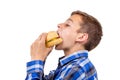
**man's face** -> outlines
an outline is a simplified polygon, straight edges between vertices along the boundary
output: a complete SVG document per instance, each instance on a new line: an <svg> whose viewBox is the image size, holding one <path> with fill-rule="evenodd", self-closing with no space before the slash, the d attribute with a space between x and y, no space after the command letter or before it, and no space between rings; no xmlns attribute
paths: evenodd
<svg viewBox="0 0 120 80"><path fill-rule="evenodd" d="M63 23L58 24L58 31L59 35L63 40L63 42L55 47L57 50L62 50L69 49L73 47L74 47L77 35L78 34L77 31L78 30L80 29L80 24L82 21L81 16L76 14L73 15L69 17L71 18L69 18Z"/></svg>

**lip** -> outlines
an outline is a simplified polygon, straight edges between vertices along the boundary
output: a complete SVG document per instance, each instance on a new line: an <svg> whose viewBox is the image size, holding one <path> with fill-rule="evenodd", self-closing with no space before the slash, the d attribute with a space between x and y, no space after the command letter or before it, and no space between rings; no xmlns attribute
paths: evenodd
<svg viewBox="0 0 120 80"><path fill-rule="evenodd" d="M60 37L61 39L60 32L57 31L58 37Z"/></svg>

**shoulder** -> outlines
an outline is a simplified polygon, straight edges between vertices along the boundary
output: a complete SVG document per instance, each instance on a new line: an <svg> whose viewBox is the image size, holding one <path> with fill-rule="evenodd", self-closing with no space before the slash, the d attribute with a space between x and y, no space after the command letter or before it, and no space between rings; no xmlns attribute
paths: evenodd
<svg viewBox="0 0 120 80"><path fill-rule="evenodd" d="M81 58L83 59L78 59L74 60L66 66L66 68L70 68L70 72L72 73L77 72L80 74L81 73L86 73L84 74L89 75L89 73L95 73L96 71L95 67L94 66L91 61L87 58Z"/></svg>
<svg viewBox="0 0 120 80"><path fill-rule="evenodd" d="M93 65L88 58L85 58L81 59L76 59L70 62L68 62L70 63L65 66L64 67L62 70L62 74L66 74L64 76L65 80L72 80L81 79L79 80L84 79L89 78L87 77L94 75L92 74L96 74L96 71Z"/></svg>

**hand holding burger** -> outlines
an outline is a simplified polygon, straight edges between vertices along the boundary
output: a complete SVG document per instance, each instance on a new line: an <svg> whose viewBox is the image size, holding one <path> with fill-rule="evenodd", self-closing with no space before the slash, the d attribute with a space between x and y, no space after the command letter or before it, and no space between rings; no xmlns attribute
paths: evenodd
<svg viewBox="0 0 120 80"><path fill-rule="evenodd" d="M31 45L31 59L34 60L40 60L45 61L47 57L52 50L54 45L57 45L61 43L62 41L62 40L57 33L58 32L52 31L51 31L47 33L43 33L35 40L36 41L32 43L34 44Z"/></svg>

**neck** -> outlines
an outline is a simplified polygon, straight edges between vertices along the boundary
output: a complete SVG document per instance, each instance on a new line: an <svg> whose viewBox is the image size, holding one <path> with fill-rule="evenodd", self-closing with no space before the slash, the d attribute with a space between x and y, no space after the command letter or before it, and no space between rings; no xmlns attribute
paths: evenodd
<svg viewBox="0 0 120 80"><path fill-rule="evenodd" d="M86 50L85 49L84 47L72 47L74 48L66 49L64 51L65 56L67 56L74 53L75 52L82 50Z"/></svg>

